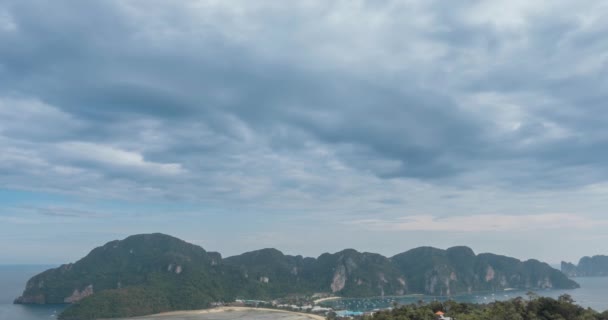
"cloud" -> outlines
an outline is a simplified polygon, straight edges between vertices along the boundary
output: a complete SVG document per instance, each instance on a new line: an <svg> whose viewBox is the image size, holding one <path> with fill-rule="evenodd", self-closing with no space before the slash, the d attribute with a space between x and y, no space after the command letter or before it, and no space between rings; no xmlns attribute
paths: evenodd
<svg viewBox="0 0 608 320"><path fill-rule="evenodd" d="M6 39L17 49L36 43L40 50L21 52L4 51L6 77L20 77L11 89L48 102L80 121L89 121L91 140L107 138L123 140L128 132L112 133L112 127L143 117L161 120L157 137L170 139L172 128L199 124L217 136L240 139L243 127L258 142L272 141L272 147L297 147L303 139L331 146L344 164L387 178L397 177L458 183L458 177L492 170L491 176L479 183L516 187L557 179L560 185L592 183L606 176L592 153L605 145L596 128L579 126L594 120L590 97L600 102L604 89L588 81L601 73L589 68L584 77L563 65L567 60L601 66L601 39L593 36L604 27L592 11L560 3L548 14L541 4L465 4L442 9L438 4L402 4L390 1L377 6L362 2L350 6L312 2L296 11L285 4L251 4L189 3L174 5L159 2L144 11L139 2L96 4L96 31L81 27L87 17L93 15L88 7L65 8L66 12L78 10L82 18L65 19L51 15L42 20L34 19L26 4L11 3L8 7L21 32ZM65 32L76 29L81 30L69 40L54 39L46 30ZM580 170L588 180L563 179L562 170ZM197 147L170 140L164 141L181 150ZM577 9L580 19L558 14ZM44 75L38 78L22 66L33 67ZM63 80L50 87L45 79L59 77ZM297 132L294 136L279 138L277 132ZM197 131L186 132L186 141L192 141ZM577 43L590 38L584 51ZM519 69L518 63L538 62ZM83 67L89 72L86 79L81 78ZM575 111L583 106L590 112ZM288 26L285 21L299 21Z"/></svg>
<svg viewBox="0 0 608 320"><path fill-rule="evenodd" d="M82 123L77 119L68 113L34 98L9 96L7 97L0 97L0 134L6 137L14 137L21 140L38 141L59 140L71 137L76 132L83 127Z"/></svg>
<svg viewBox="0 0 608 320"><path fill-rule="evenodd" d="M491 214L464 216L438 217L430 215L414 215L391 220L371 219L354 220L346 223L348 225L354 225L373 230L391 231L468 232L516 232L540 230L573 229L590 229L602 225L608 225L608 220L603 220L591 219L577 214L557 213L546 213L548 214L526 215L517 215Z"/></svg>
<svg viewBox="0 0 608 320"><path fill-rule="evenodd" d="M47 206L43 207L29 206L23 206L17 209L19 209L25 212L32 212L51 217L79 218L100 218L107 217L105 218L112 216L108 213L103 213L91 211L90 210L74 208L58 206Z"/></svg>
<svg viewBox="0 0 608 320"><path fill-rule="evenodd" d="M343 195L336 178L373 186L379 180L415 180L423 187L494 187L512 190L539 190L580 187L604 181L608 172L602 160L606 142L601 107L606 90L599 78L605 65L603 31L607 26L596 14L606 8L600 2L584 7L557 1L548 11L542 3L513 2L508 5L470 2L447 5L437 2L328 3L316 0L305 4L273 3L164 2L110 1L81 6L59 1L53 4L52 15L45 4L9 1L2 4L2 17L16 27L0 34L1 81L8 84L0 90L0 133L6 160L0 165L12 174L3 182L29 189L47 184L52 190L90 190L111 198L117 188L141 195L214 199L236 196L261 199L264 194L286 194L301 199ZM282 159L286 166L277 168L256 159ZM290 165L307 174L294 177ZM45 182L39 182L45 170L50 171ZM26 165L17 169L15 165L18 158ZM252 181L256 191L241 182ZM408 194L409 188L392 192Z"/></svg>
<svg viewBox="0 0 608 320"><path fill-rule="evenodd" d="M235 1L94 1L85 3L8 0L0 4L0 160L0 185L6 188L69 196L93 202L188 203L202 211L241 217L261 215L265 221L342 226L342 221L376 220L381 227L385 221L409 228L430 224L449 230L446 223L476 230L492 229L490 217L511 229L520 227L519 221L550 225L554 212L578 212L558 217L583 228L587 220L602 219L606 194L608 135L605 113L608 22L603 18L608 9L603 1L589 1L584 7L568 1L454 2L431 1L267 2ZM97 212L105 210L97 203L81 209ZM401 221L400 217L414 217L413 221Z"/></svg>
<svg viewBox="0 0 608 320"><path fill-rule="evenodd" d="M124 168L137 171L143 171L147 174L152 175L176 175L185 172L179 163L159 163L146 161L140 153L136 152L123 150L109 146L91 143L75 142L66 142L59 145L58 149L62 151L64 155L76 162L82 161L95 163L112 167Z"/></svg>
<svg viewBox="0 0 608 320"><path fill-rule="evenodd" d="M6 11L2 10L0 10L0 31L5 32L11 32L15 30L16 26L12 18Z"/></svg>

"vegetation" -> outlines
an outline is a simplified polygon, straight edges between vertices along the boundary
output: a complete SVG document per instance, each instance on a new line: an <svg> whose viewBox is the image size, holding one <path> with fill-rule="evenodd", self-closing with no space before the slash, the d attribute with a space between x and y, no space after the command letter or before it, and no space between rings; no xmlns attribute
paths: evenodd
<svg viewBox="0 0 608 320"><path fill-rule="evenodd" d="M608 276L608 256L601 255L597 255L592 257L584 257L580 259L578 265L566 262L561 262L561 271L569 276L575 277L578 276L582 277L589 276Z"/></svg>
<svg viewBox="0 0 608 320"><path fill-rule="evenodd" d="M130 317L145 314L153 314L172 310L170 301L165 293L151 288L134 288L107 290L94 295L68 308L60 315L59 319L70 320L76 320L106 318L125 317Z"/></svg>
<svg viewBox="0 0 608 320"><path fill-rule="evenodd" d="M435 295L446 295L479 291L501 291L507 288L527 289L544 288L577 288L578 284L545 263L534 260L522 261L512 258L488 253L476 255L469 247L455 247L444 250L428 247L420 247L388 258L378 254L361 252L349 249L333 254L326 253L316 259L288 256L275 249L266 249L224 259L223 264L235 266L251 279L269 278L269 282L263 286L269 295L278 294L325 292L333 289L335 294L346 297L362 297L419 293Z"/></svg>
<svg viewBox="0 0 608 320"><path fill-rule="evenodd" d="M425 247L414 249L390 258L372 253L363 253L350 249L333 254L326 253L315 259L286 255L275 249L263 249L224 259L219 254L170 236L161 234L134 235L121 241L113 241L93 250L85 257L77 262L46 271L30 279L22 296L15 303L53 303L76 302L61 315L62 319L84 319L120 317L148 314L163 311L207 308L212 302L233 301L238 298L265 300L294 295L309 295L322 292L348 297L357 297L419 293L443 295L482 290L501 290L505 288L572 288L578 285L558 271L536 260L522 262L516 259L489 254L475 255L470 248L456 247L445 250Z"/></svg>
<svg viewBox="0 0 608 320"><path fill-rule="evenodd" d="M476 255L469 247L455 247L444 250L428 247L420 247L392 257L393 263L397 266L408 281L408 288L410 292L419 292L437 295L446 295L476 291L500 291L507 288L529 289L536 288L575 288L579 286L559 271L552 268L545 263L535 260L522 261L509 257L487 253Z"/></svg>
<svg viewBox="0 0 608 320"><path fill-rule="evenodd" d="M502 302L496 302L484 305L465 303L460 303L452 301L403 306L391 310L378 312L371 316L364 316L363 319L370 320L435 320L439 317L435 313L439 311L445 312L445 316L457 320L608 320L608 311L599 313L591 309L586 309L576 305L569 295L562 295L558 300L542 297L538 297L528 300L520 298Z"/></svg>

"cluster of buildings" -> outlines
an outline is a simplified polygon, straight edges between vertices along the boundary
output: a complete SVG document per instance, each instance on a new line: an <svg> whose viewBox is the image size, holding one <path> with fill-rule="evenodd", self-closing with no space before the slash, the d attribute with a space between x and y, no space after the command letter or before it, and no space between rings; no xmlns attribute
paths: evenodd
<svg viewBox="0 0 608 320"><path fill-rule="evenodd" d="M281 309L292 311L308 312L315 313L321 313L325 314L329 312L333 311L333 309L319 306L307 305L299 306L291 304L292 305L286 304L278 304L273 307L275 307Z"/></svg>
<svg viewBox="0 0 608 320"><path fill-rule="evenodd" d="M344 310L333 310L332 308L319 306L313 303L298 305L291 303L281 303L278 301L249 300L238 299L232 303L217 302L212 304L213 307L226 306L224 305L233 306L255 307L279 309L289 311L302 312L318 314L327 316L331 314L335 315L335 319L350 319L374 315L374 311L365 312ZM434 314L437 316L437 320L454 320L450 317L447 317L445 313L441 311L438 311Z"/></svg>
<svg viewBox="0 0 608 320"><path fill-rule="evenodd" d="M336 319L350 319L366 315L373 315L373 312L364 312L341 310L336 311L332 308L319 306L313 303L298 305L291 303L281 303L277 301L248 300L238 299L235 302L226 304L222 303L216 303L212 304L213 307L217 307L226 305L233 306L258 307L278 309L289 311L312 313L327 316L333 313Z"/></svg>

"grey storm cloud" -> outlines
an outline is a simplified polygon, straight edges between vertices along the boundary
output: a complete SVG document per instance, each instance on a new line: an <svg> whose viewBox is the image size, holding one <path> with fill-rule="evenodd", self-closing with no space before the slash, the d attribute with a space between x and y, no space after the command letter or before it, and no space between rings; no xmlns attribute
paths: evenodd
<svg viewBox="0 0 608 320"><path fill-rule="evenodd" d="M479 1L410 3L398 1L311 2L296 5L278 1L216 3L212 1L186 1L178 3L159 1L5 1L0 6L0 75L3 116L0 141L9 152L1 164L6 183L53 168L47 176L77 173L82 182L103 180L107 188L148 186L153 194L203 195L229 193L246 187L248 179L261 190L296 188L299 196L322 194L331 184L318 181L325 171L344 166L353 173L370 173L382 180L405 179L460 186L487 185L514 188L558 188L587 185L604 181L608 174L605 162L608 139L604 102L606 98L607 24L598 13L606 10L599 1L577 6L563 2L528 4L516 1L509 5ZM288 177L294 165L307 173ZM275 170L282 160L285 171Z"/></svg>

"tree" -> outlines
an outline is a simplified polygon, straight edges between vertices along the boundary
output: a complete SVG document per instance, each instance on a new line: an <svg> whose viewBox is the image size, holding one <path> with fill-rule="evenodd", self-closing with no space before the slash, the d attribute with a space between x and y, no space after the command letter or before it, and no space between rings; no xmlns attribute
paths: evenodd
<svg viewBox="0 0 608 320"><path fill-rule="evenodd" d="M558 297L558 301L561 303L566 303L571 304L575 303L575 302L571 295L567 294L563 294Z"/></svg>
<svg viewBox="0 0 608 320"><path fill-rule="evenodd" d="M527 297L528 295L529 301L531 301L537 299L539 297L536 293L532 291L528 291L526 294Z"/></svg>

